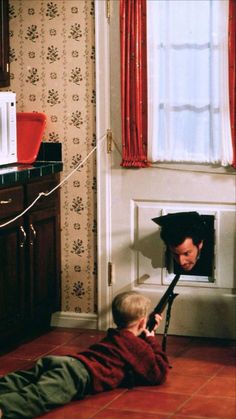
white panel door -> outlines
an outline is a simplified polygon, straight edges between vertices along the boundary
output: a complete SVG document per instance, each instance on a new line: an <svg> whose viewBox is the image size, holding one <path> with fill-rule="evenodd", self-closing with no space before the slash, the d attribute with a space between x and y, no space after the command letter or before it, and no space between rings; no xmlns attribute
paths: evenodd
<svg viewBox="0 0 236 419"><path fill-rule="evenodd" d="M106 17L106 2L99 0L96 4L96 41L97 139L102 138L107 128L111 128L113 135L112 153L108 153L104 142L98 148L97 158L98 172L98 311L100 328L104 329L112 324L110 306L112 299L117 293L127 290L136 290L150 297L154 308L174 275L169 273L165 267L165 250L156 224L151 219L165 213L183 211L198 211L202 214L214 215L216 232L215 245L215 265L213 283L197 278L181 277L176 289L178 295L173 304L170 329L171 334L195 336L226 337L236 337L235 316L235 266L234 262L235 246L234 236L235 228L235 214L234 175L222 169L214 170L207 166L169 165L162 164L146 169L125 169L121 167L121 134L119 58L119 1L112 1L110 23ZM108 265L112 267L112 274L110 279Z"/></svg>

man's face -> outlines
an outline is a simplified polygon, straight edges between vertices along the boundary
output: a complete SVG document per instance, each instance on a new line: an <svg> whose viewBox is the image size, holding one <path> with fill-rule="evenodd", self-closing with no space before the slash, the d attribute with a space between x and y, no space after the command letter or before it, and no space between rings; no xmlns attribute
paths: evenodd
<svg viewBox="0 0 236 419"><path fill-rule="evenodd" d="M191 271L192 269L195 265L197 261L200 254L201 249L202 249L203 244L202 240L198 245L194 245L192 238L186 238L183 243L177 246L169 246L172 255L175 261L180 265L183 270L187 271Z"/></svg>

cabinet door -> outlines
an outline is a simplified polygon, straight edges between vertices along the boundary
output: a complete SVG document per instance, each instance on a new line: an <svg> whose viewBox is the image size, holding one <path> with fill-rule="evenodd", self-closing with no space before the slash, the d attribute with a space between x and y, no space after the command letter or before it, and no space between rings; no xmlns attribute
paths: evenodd
<svg viewBox="0 0 236 419"><path fill-rule="evenodd" d="M52 312L59 310L60 303L60 243L59 210L55 208L48 208L34 212L29 215L29 242L28 246L29 252L29 280L31 316L33 323L37 327L44 327L50 324L50 319Z"/></svg>
<svg viewBox="0 0 236 419"><path fill-rule="evenodd" d="M24 326L25 300L25 283L24 258L25 252L26 236L21 217L18 221L6 227L0 229L0 313L0 333L1 339L0 346L2 347L5 342L9 342L19 337Z"/></svg>
<svg viewBox="0 0 236 419"><path fill-rule="evenodd" d="M8 4L8 0L0 0L0 87L10 86L10 79L9 58L9 23L8 10L9 6Z"/></svg>

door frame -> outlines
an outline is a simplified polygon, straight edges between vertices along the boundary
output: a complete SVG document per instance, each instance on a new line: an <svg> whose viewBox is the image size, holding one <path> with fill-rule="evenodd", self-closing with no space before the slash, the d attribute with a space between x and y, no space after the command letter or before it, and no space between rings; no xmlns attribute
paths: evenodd
<svg viewBox="0 0 236 419"><path fill-rule="evenodd" d="M97 146L97 243L97 266L98 294L97 298L98 310L98 326L99 330L105 330L110 326L111 322L110 304L111 300L111 291L108 285L108 265L110 261L111 247L110 234L111 236L110 220L111 180L110 176L111 168L111 154L107 153L106 141L103 141L101 146ZM107 131L110 127L110 65L109 20L107 17L107 0L95 0L95 39L96 61L96 134L97 142L107 134Z"/></svg>

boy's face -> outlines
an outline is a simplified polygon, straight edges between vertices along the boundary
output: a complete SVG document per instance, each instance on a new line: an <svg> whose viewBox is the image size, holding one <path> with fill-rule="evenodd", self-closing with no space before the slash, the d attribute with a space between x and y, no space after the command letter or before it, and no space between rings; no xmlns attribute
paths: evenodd
<svg viewBox="0 0 236 419"><path fill-rule="evenodd" d="M180 265L183 270L187 271L191 271L192 269L195 265L198 259L203 245L203 241L202 241L197 245L193 244L192 238L186 238L183 243L177 246L169 246L172 255L175 261Z"/></svg>

